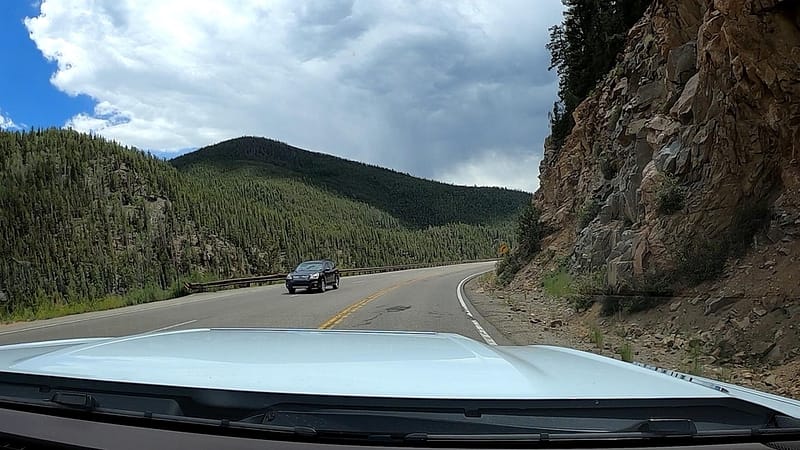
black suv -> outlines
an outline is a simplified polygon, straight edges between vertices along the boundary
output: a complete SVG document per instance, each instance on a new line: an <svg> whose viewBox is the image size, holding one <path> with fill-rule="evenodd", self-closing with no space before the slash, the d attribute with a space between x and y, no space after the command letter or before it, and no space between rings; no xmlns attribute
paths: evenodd
<svg viewBox="0 0 800 450"><path fill-rule="evenodd" d="M315 260L313 261L306 261L298 265L294 271L287 275L286 280L286 288L290 294L294 294L297 287L303 287L309 290L315 289L324 292L329 284L334 289L338 289L340 280L340 274L334 262L330 260Z"/></svg>

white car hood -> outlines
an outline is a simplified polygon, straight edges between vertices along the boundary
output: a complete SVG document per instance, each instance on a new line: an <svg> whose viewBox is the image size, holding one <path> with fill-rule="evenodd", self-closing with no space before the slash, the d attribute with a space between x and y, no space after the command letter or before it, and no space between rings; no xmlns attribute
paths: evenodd
<svg viewBox="0 0 800 450"><path fill-rule="evenodd" d="M675 376L632 364L580 351L548 346L504 347L489 346L459 335L436 333L256 329L197 329L117 338L98 338L0 346L0 372L9 372L108 381L259 392L374 397L474 399L726 398L737 397L769 407L800 418L800 402L705 379Z"/></svg>

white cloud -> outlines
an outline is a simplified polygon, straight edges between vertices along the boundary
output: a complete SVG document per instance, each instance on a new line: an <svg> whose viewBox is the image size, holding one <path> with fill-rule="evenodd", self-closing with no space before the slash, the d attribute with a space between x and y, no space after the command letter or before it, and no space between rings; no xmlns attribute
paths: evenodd
<svg viewBox="0 0 800 450"><path fill-rule="evenodd" d="M0 130L19 130L23 128L16 124L10 117L5 114L0 109Z"/></svg>
<svg viewBox="0 0 800 450"><path fill-rule="evenodd" d="M451 165L454 159L473 160L493 149L524 148L531 156L541 153L541 143L547 132L547 115L555 96L554 75L546 70L549 58L546 52L547 27L561 20L561 0L463 0L443 2L409 2L365 0L235 0L44 0L40 15L25 20L32 37L44 56L59 63L51 82L65 93L89 95L98 102L93 113L76 115L65 125L97 133L140 148L169 151L201 146L245 134L272 137L298 146L386 166L432 178Z"/></svg>
<svg viewBox="0 0 800 450"><path fill-rule="evenodd" d="M466 161L455 161L452 167L445 168L436 178L455 184L470 186L474 185L483 186L496 186L513 188L529 192L533 192L539 188L538 171L541 156L534 154L527 149L513 149L505 151L493 149Z"/></svg>

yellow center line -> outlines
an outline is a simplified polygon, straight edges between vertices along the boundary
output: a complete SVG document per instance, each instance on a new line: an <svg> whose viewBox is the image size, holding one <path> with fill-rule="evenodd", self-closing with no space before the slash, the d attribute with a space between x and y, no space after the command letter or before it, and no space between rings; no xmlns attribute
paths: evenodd
<svg viewBox="0 0 800 450"><path fill-rule="evenodd" d="M352 314L372 301L398 288L434 277L435 276L439 276L439 274L436 274L409 280L395 284L371 294L359 300L340 311L320 325L317 329L322 330L331 329L340 323Z"/></svg>

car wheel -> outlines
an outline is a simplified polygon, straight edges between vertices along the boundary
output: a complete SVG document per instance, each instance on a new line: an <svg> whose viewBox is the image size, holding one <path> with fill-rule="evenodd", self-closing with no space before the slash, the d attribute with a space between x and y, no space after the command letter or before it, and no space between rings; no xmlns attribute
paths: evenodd
<svg viewBox="0 0 800 450"><path fill-rule="evenodd" d="M323 293L326 291L326 284L324 276L320 278L320 285L319 290L322 294Z"/></svg>
<svg viewBox="0 0 800 450"><path fill-rule="evenodd" d="M291 294L295 294L296 290L296 289L292 287L288 287L287 289L290 295Z"/></svg>
<svg viewBox="0 0 800 450"><path fill-rule="evenodd" d="M340 278L337 274L335 277L334 283L332 285L333 289L337 289L339 288Z"/></svg>

